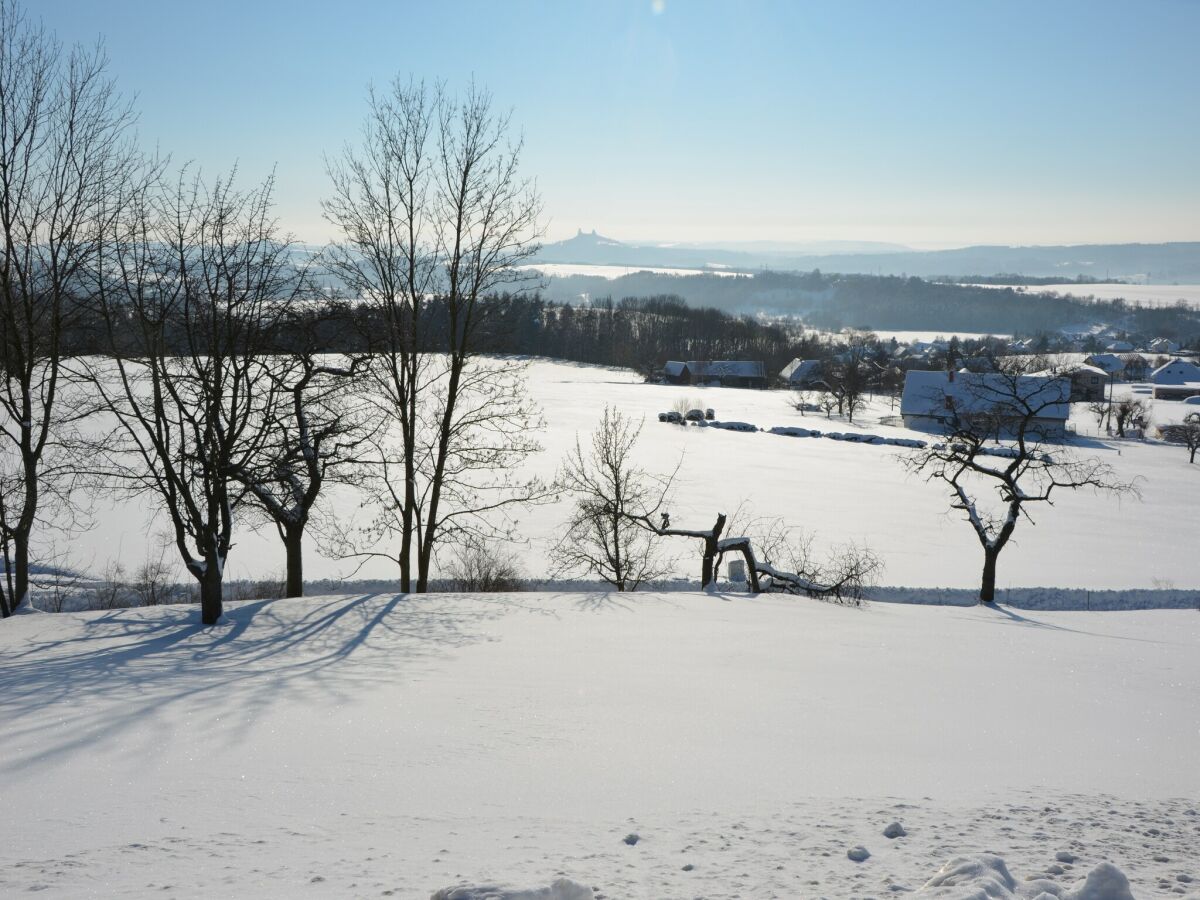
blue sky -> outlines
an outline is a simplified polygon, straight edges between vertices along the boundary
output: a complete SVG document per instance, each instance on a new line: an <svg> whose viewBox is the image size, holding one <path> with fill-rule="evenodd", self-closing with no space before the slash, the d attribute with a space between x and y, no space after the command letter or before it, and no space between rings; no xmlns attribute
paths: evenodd
<svg viewBox="0 0 1200 900"><path fill-rule="evenodd" d="M612 0L608 2L276 2L272 0L31 0L26 7L68 41L91 41L103 34L120 87L137 95L142 139L212 172L238 163L246 179L258 179L277 166L281 218L304 240L329 238L318 204L326 185L322 158L356 137L363 115L366 86L402 75L463 85L472 77L490 89L526 137L525 167L544 195L549 239L566 237L582 226L625 240L735 241L882 240L925 246L1200 239L1200 1L1057 2L699 2L692 0Z"/></svg>

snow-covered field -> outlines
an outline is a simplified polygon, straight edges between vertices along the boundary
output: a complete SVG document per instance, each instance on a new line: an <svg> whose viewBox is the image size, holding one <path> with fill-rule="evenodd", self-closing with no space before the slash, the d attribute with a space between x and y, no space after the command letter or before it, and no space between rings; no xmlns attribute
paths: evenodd
<svg viewBox="0 0 1200 900"><path fill-rule="evenodd" d="M928 434L878 424L880 417L899 414L885 400L871 405L858 425L792 409L789 392L646 385L631 371L536 360L528 370L531 394L543 410L548 425L541 437L545 450L532 465L543 474L552 473L579 435L586 442L606 403L646 420L638 455L645 468L667 473L682 459L671 521L683 527L710 525L719 511L730 513L746 501L758 516L778 516L815 533L817 549L856 540L874 549L886 564L881 583L902 586L968 588L977 586L982 555L970 526L948 511L946 491L908 475L902 465L903 448L669 425L657 422L657 413L684 399L715 410L720 420L749 422L764 428L789 425L841 431L867 431L893 437L929 438ZM1115 499L1083 492L1060 496L1053 508L1035 511L1036 525L1023 521L1000 560L997 587L1154 588L1200 589L1200 565L1195 554L1196 510L1200 508L1200 465L1189 465L1182 447L1084 437L1078 450L1108 460L1125 480L1137 480L1143 499ZM131 512L146 505L101 503L95 511L96 527L59 547L62 556L76 567L101 572L107 559L120 555L131 571L154 547L158 526ZM544 577L547 547L557 538L568 511L566 501L521 512L517 528L529 541L515 549L527 575ZM256 534L242 528L228 563L230 578L264 578L282 571L283 547L271 530ZM310 541L305 574L311 579L344 577L355 569L349 562L323 559ZM678 573L694 578L698 567L690 543L677 538L667 545L684 555ZM358 572L360 577L395 578L395 568L378 559ZM363 516L355 498L343 493L334 505L345 517ZM1080 407L1079 428L1095 430L1094 419ZM1177 413L1181 403L1160 403L1162 416Z"/></svg>
<svg viewBox="0 0 1200 900"><path fill-rule="evenodd" d="M731 277L742 273L728 270L723 267L713 268L683 268L582 264L556 263L540 263L519 267L526 269L537 270L547 277L559 277L582 276L599 277L611 280L627 275L642 272L667 275L690 276L706 274L727 277Z"/></svg>
<svg viewBox="0 0 1200 900"><path fill-rule="evenodd" d="M860 610L801 599L681 593L314 598L233 605L221 625L203 630L188 607L18 617L0 623L0 787L6 834L0 845L0 894L66 897L426 897L439 888L490 882L541 888L562 877L584 887L522 897L635 899L881 897L919 889L950 858L991 852L1005 860L1012 883L978 860L919 896L966 898L1025 896L1125 900L1102 868L1087 891L1068 889L1107 860L1126 874L1136 897L1192 895L1200 881L1200 612L1020 613L1011 610L872 604ZM860 863L847 855L861 845L870 855ZM907 834L883 836L895 821Z"/></svg>
<svg viewBox="0 0 1200 900"><path fill-rule="evenodd" d="M1200 284L1172 285L1140 284L1088 284L1066 283L1041 285L978 285L974 286L1000 289L1010 287L1014 290L1030 293L1050 292L1083 298L1092 297L1099 300L1124 299L1135 305L1148 306L1172 306L1182 300L1189 306L1200 307Z"/></svg>

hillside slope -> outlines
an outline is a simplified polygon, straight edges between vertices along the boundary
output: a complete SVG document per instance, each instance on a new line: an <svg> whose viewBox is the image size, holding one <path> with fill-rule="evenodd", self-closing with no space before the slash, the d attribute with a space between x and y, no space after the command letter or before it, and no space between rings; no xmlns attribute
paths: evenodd
<svg viewBox="0 0 1200 900"><path fill-rule="evenodd" d="M1193 611L1023 614L1002 610L874 605L859 610L803 600L700 595L525 594L492 596L342 597L234 604L221 625L201 630L186 607L19 617L0 623L0 792L10 831L0 848L0 895L43 889L51 896L428 896L436 889L468 881L547 885L561 874L611 899L879 896L893 886L917 888L953 855L993 851L1021 878L1038 873L1067 886L1105 859L1124 870L1139 897L1197 878L1200 729L1200 617ZM860 864L846 855L859 844L872 855ZM908 831L902 838L881 835L894 820Z"/></svg>

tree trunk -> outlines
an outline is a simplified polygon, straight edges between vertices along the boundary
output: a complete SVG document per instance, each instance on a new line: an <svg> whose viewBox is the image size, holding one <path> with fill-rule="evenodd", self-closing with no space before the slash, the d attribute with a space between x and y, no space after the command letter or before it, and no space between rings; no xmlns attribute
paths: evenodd
<svg viewBox="0 0 1200 900"><path fill-rule="evenodd" d="M223 576L222 567L215 557L207 560L207 565L199 580L201 595L201 619L203 625L212 625L217 623L223 613Z"/></svg>
<svg viewBox="0 0 1200 900"><path fill-rule="evenodd" d="M15 581L15 592L10 601L13 611L24 602L28 601L29 579L29 548L30 536L28 532L18 528L13 534Z"/></svg>
<svg viewBox="0 0 1200 900"><path fill-rule="evenodd" d="M712 531L705 538L705 547L702 565L702 588L706 588L715 581L714 560L718 553L718 544L726 523L727 516L720 513Z"/></svg>
<svg viewBox="0 0 1200 900"><path fill-rule="evenodd" d="M985 548L985 557L980 595L980 602L991 604L995 602L995 587L996 565L998 558L999 550L994 548Z"/></svg>
<svg viewBox="0 0 1200 900"><path fill-rule="evenodd" d="M303 555L302 548L304 531L302 526L297 525L285 529L284 540L286 551L286 573L285 598L303 597Z"/></svg>

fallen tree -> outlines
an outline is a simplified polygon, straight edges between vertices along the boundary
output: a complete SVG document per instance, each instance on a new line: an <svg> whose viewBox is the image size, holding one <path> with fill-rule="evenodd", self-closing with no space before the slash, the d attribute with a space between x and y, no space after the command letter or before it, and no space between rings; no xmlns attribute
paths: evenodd
<svg viewBox="0 0 1200 900"><path fill-rule="evenodd" d="M649 515L631 516L639 525L660 536L688 537L703 540L701 580L703 589L710 589L715 585L720 566L726 554L740 554L745 562L751 593L778 592L858 602L881 568L881 562L871 550L850 545L835 549L824 566L816 562L811 555L811 540L804 534L797 535L777 521L771 523L764 542L764 559L758 559L751 536L722 537L728 522L728 516L721 512L711 528L704 530L671 528L669 514L664 512L658 525ZM772 563L771 557L785 553L789 563L786 569Z"/></svg>

